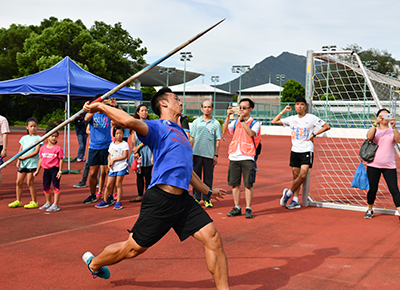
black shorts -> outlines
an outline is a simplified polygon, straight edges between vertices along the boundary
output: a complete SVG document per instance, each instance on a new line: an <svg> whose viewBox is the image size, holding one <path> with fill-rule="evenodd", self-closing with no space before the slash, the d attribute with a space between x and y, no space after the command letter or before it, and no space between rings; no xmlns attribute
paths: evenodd
<svg viewBox="0 0 400 290"><path fill-rule="evenodd" d="M90 166L101 165L108 165L108 158L109 152L108 154L108 149L98 149L100 150L94 149L90 149L89 147L88 158L88 163Z"/></svg>
<svg viewBox="0 0 400 290"><path fill-rule="evenodd" d="M146 191L143 197L141 205L140 214L134 226L129 232L133 233L132 237L140 247L150 247L157 243L172 227L181 241L183 241L211 222L212 220L202 207L199 205L187 191L180 195L176 195L168 193L155 186Z"/></svg>
<svg viewBox="0 0 400 290"><path fill-rule="evenodd" d="M309 168L313 168L312 167L314 156L313 152L304 152L300 153L291 151L290 160L290 167L300 168L303 165L309 165Z"/></svg>
<svg viewBox="0 0 400 290"><path fill-rule="evenodd" d="M18 172L23 173L31 173L35 172L37 168L18 168Z"/></svg>
<svg viewBox="0 0 400 290"><path fill-rule="evenodd" d="M248 188L252 188L255 181L255 162L252 160L244 160L242 161L230 161L229 163L228 176L228 185L231 186L240 186L241 184L241 177L243 174L243 182L245 187Z"/></svg>

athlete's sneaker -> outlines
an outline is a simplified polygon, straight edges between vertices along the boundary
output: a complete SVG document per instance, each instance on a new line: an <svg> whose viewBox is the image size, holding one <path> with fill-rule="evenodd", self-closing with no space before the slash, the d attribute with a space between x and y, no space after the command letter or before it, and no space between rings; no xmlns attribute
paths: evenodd
<svg viewBox="0 0 400 290"><path fill-rule="evenodd" d="M55 212L60 211L60 207L57 205L53 204L45 211L48 212Z"/></svg>
<svg viewBox="0 0 400 290"><path fill-rule="evenodd" d="M87 187L86 183L80 182L79 183L72 186L75 188L82 188Z"/></svg>
<svg viewBox="0 0 400 290"><path fill-rule="evenodd" d="M285 188L283 191L283 195L281 199L280 200L280 205L282 206L286 206L286 204L290 197L286 194L289 189Z"/></svg>
<svg viewBox="0 0 400 290"><path fill-rule="evenodd" d="M37 202L32 201L28 204L24 205L24 208L29 209L34 209L39 207Z"/></svg>
<svg viewBox="0 0 400 290"><path fill-rule="evenodd" d="M116 202L114 207L112 208L115 210L119 210L123 208L122 204L120 202Z"/></svg>
<svg viewBox="0 0 400 290"><path fill-rule="evenodd" d="M101 192L97 192L96 194L96 198L97 200L102 199L103 196Z"/></svg>
<svg viewBox="0 0 400 290"><path fill-rule="evenodd" d="M239 209L235 207L231 210L231 211L227 213L227 216L232 217L236 216L240 216L241 214L241 209Z"/></svg>
<svg viewBox="0 0 400 290"><path fill-rule="evenodd" d="M93 203L97 201L98 199L96 198L96 194L91 194L82 202L85 204Z"/></svg>
<svg viewBox="0 0 400 290"><path fill-rule="evenodd" d="M12 208L21 207L22 205L20 201L17 200L8 204L8 207Z"/></svg>
<svg viewBox="0 0 400 290"><path fill-rule="evenodd" d="M204 203L205 207L213 207L213 205L210 200L205 200Z"/></svg>
<svg viewBox="0 0 400 290"><path fill-rule="evenodd" d="M109 195L107 199L107 203L110 205L114 204L115 202L115 201L112 195Z"/></svg>
<svg viewBox="0 0 400 290"><path fill-rule="evenodd" d="M364 216L364 218L369 219L373 218L373 211L369 209L368 209Z"/></svg>
<svg viewBox="0 0 400 290"><path fill-rule="evenodd" d="M105 208L110 206L111 205L103 200L102 201L94 207L99 208Z"/></svg>
<svg viewBox="0 0 400 290"><path fill-rule="evenodd" d="M44 211L51 207L52 204L51 203L47 203L47 201L44 205L39 208L40 210L44 210Z"/></svg>
<svg viewBox="0 0 400 290"><path fill-rule="evenodd" d="M245 218L252 219L253 217L252 210L250 208L246 208L245 213Z"/></svg>
<svg viewBox="0 0 400 290"><path fill-rule="evenodd" d="M292 200L290 204L285 206L287 207L285 208L290 209L297 209L301 208L301 207L300 203L293 200Z"/></svg>
<svg viewBox="0 0 400 290"><path fill-rule="evenodd" d="M103 279L109 279L110 277L110 272L107 266L104 266L100 268L101 269L95 272L91 270L89 266L91 261L94 257L93 253L87 252L81 257L86 264L89 270L93 276L93 278L99 277Z"/></svg>

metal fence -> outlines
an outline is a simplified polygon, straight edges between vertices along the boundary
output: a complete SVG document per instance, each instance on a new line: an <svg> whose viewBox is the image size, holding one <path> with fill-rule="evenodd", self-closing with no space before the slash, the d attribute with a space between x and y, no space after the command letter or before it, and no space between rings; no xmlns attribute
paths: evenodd
<svg viewBox="0 0 400 290"><path fill-rule="evenodd" d="M342 128L368 128L370 124L376 109L374 105L367 105L363 106L359 103L358 110L354 110L354 102L346 104L341 104L339 111L337 107L333 107L331 103L321 104L318 108L313 106L313 114L319 117L329 124L331 127ZM255 103L255 107L250 115L258 121L262 122L263 125L272 125L271 123L272 119L288 105L292 106L293 109L284 115L287 117L296 114L294 107L294 103L289 103L269 102L267 103ZM215 105L216 109L214 110L213 115L215 118L225 120L228 107L233 107L239 105L235 102L216 102ZM197 102L186 102L186 107L191 109L186 109L186 115L196 118L202 115L201 108L202 101ZM136 102L118 101L119 105L127 112L132 115L140 102ZM149 113L153 113L149 100L142 102L148 107Z"/></svg>

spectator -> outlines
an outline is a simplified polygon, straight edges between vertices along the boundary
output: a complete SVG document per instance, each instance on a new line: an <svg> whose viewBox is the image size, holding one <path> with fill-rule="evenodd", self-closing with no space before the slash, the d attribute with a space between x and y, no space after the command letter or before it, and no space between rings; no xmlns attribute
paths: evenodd
<svg viewBox="0 0 400 290"><path fill-rule="evenodd" d="M88 135L87 136L86 129L86 124L84 119L84 115L82 114L74 120L75 128L77 139L78 139L79 147L77 155L77 161L80 162L84 162L86 161L84 157L85 157L86 143Z"/></svg>
<svg viewBox="0 0 400 290"><path fill-rule="evenodd" d="M223 126L223 132L233 134L233 138L229 146L229 154L228 185L232 186L232 192L234 203L234 207L227 215L232 217L241 215L240 200L240 191L241 177L243 174L243 181L245 188L245 195L246 203L245 218L253 218L253 214L251 208L253 196L253 186L255 179L255 162L256 148L261 138L260 129L261 123L254 121L250 114L254 107L254 103L251 99L245 98L240 100L239 107L238 120L229 123L230 117L235 112L230 106L227 111L227 117Z"/></svg>
<svg viewBox="0 0 400 290"><path fill-rule="evenodd" d="M201 110L203 115L195 120L192 124L189 140L193 148L193 170L201 179L203 174L203 182L212 189L214 168L218 161L218 153L220 144L220 140L222 137L221 126L219 122L211 115L214 110L213 105L209 100L202 103ZM193 196L198 204L203 197L205 207L213 207L209 197L206 195L193 188Z"/></svg>
<svg viewBox="0 0 400 290"><path fill-rule="evenodd" d="M0 166L3 162L3 160L7 155L8 139L8 135L10 132L8 121L6 118L0 115L0 157L1 159ZM2 182L2 178L1 169L0 171L0 189L1 187Z"/></svg>

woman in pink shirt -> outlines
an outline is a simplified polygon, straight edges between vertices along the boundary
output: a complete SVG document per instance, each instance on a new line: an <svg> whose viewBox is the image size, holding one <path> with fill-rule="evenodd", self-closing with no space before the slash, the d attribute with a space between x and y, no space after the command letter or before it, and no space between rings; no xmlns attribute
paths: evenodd
<svg viewBox="0 0 400 290"><path fill-rule="evenodd" d="M370 185L370 189L367 194L368 209L363 218L369 218L370 220L373 216L373 207L381 175L383 175L398 211L400 214L400 194L397 183L397 173L394 148L395 143L400 143L400 134L396 127L396 121L387 109L380 109L377 113L377 117L375 123L373 123L367 134L367 139L371 140L379 146L375 154L374 160L367 163L367 171Z"/></svg>

